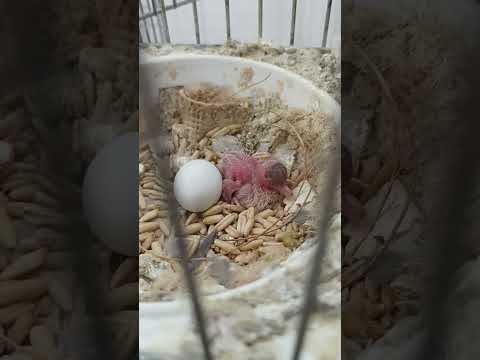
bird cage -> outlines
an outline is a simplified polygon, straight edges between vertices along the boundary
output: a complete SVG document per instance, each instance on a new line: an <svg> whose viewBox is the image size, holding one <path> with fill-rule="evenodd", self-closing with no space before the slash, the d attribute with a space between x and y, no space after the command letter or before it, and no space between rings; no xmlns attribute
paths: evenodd
<svg viewBox="0 0 480 360"><path fill-rule="evenodd" d="M139 4L139 39L141 45L170 43L179 44L195 44L199 45L220 44L226 41L236 40L244 42L254 42L258 40L265 40L281 46L340 48L341 14L339 0L304 1L292 0L281 1L263 0L231 1L227 0L194 1L190 0L179 1L175 0L141 0Z"/></svg>

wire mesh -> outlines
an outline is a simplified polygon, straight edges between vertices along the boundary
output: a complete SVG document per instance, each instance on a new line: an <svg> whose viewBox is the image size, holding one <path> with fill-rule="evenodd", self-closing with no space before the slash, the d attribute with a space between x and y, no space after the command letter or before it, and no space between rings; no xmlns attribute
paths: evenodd
<svg viewBox="0 0 480 360"><path fill-rule="evenodd" d="M192 9L194 32L196 44L201 44L202 35L200 32L198 7L197 2L200 0L194 0L172 1L172 5L165 5L165 0L141 0L139 3L139 19L140 43L145 44L155 44L170 43L172 38L171 30L168 25L167 15L170 11L179 9L191 3ZM297 12L299 5L298 0L291 0L290 24L289 25L290 29L288 37L288 44L292 46L296 45L297 23ZM330 20L330 14L332 10L332 0L326 0L326 10L324 14L320 14L318 19L323 19L324 24L321 44L324 48L327 44L327 40L329 36ZM232 40L231 21L232 16L230 0L224 0L225 20L225 40ZM257 0L258 32L258 39L263 39L264 35L264 28L265 16L264 11L265 5L263 0ZM158 18L162 19L161 24L158 25L159 31L164 34L164 37L159 39L154 35L156 26L152 20L154 18ZM156 1L160 1L160 9L154 6L148 5L150 1L153 5Z"/></svg>

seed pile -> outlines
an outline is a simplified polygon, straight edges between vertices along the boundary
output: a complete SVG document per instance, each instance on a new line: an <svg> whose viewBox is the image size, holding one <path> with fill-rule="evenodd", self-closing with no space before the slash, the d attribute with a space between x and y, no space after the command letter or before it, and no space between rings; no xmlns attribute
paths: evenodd
<svg viewBox="0 0 480 360"><path fill-rule="evenodd" d="M135 31L136 7L129 8L119 1L117 8L95 9L91 2L79 3L59 3L55 11L64 26L56 60L60 63L66 53L68 65L62 69L61 79L49 76L38 92L48 93L62 121L51 126L31 115L32 105L43 105L34 93L28 101L20 94L13 93L0 99L0 358L22 359L71 359L92 358L90 323L92 319L84 302L84 291L77 282L72 266L74 260L65 226L70 221L60 203L58 196L59 188L48 169L44 147L37 135L57 134L49 142L60 147L64 138L66 145L61 153L70 160L65 163L67 175L80 176L82 169L95 154L97 149L119 133L136 130L138 121L138 90L131 85L136 78L135 61L129 61L137 51L137 43L132 35ZM115 358L126 359L137 349L138 295L138 257L130 258L116 255L95 241L89 252L97 265L92 271L97 275L105 301L105 319L109 325L110 338L115 342ZM73 188L71 208L80 208L80 189L74 184L68 184ZM99 27L97 15L106 22Z"/></svg>
<svg viewBox="0 0 480 360"><path fill-rule="evenodd" d="M31 154L27 149L36 148L38 143L32 129L23 126L16 131L14 127L2 128L1 136L6 138L13 149L13 155L8 162L0 164L1 179L0 208L0 313L0 354L10 353L23 354L28 358L34 354L43 354L44 358L61 358L64 354L66 330L77 325L77 320L87 315L83 311L82 296L78 292L71 266L70 240L64 232L68 219L63 213L56 195L59 191L42 168L39 156ZM99 271L104 280L104 290L107 295L106 312L114 333L123 332L129 336L122 351L129 352L135 343L137 334L133 331L125 331L124 323L136 321L137 311L124 310L137 305L138 285L135 281L138 262L136 258L115 257L99 243L90 250L98 256ZM18 109L7 113L6 118L11 119L20 113Z"/></svg>
<svg viewBox="0 0 480 360"><path fill-rule="evenodd" d="M240 255L242 251L256 250L263 246L284 246L288 248L295 248L303 242L308 226L295 223L286 206L279 204L274 209L269 209L256 213L254 207L246 209L239 205L230 204L220 201L202 213L193 213L187 212L183 215L184 231L189 241L189 253L193 255L199 244L201 235L206 235L215 230L218 236L214 243L213 250L218 253L227 255L237 262L246 263L242 259L255 257L251 255L247 257ZM166 241L172 233L168 220L167 195L168 183L160 178L155 176L154 165L151 151L147 148L140 153L139 210L139 235L140 253L151 251L156 255L165 256L164 247ZM193 159L204 159L214 164L222 157L206 147L210 138L206 137L199 144L192 156ZM237 127L229 126L210 132L225 134L229 132L236 131ZM257 156L267 156L265 153Z"/></svg>

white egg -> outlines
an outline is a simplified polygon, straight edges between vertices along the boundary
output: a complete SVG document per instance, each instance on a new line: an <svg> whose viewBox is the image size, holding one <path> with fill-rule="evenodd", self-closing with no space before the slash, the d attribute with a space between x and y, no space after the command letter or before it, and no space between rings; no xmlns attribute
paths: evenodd
<svg viewBox="0 0 480 360"><path fill-rule="evenodd" d="M84 180L82 192L84 213L92 231L105 245L115 252L125 255L134 256L138 254L138 133L129 133L118 137L101 149L90 164Z"/></svg>
<svg viewBox="0 0 480 360"><path fill-rule="evenodd" d="M222 191L222 177L220 171L212 164L205 160L191 160L181 167L177 173L174 182L174 191L175 197L179 204L185 209L192 212L201 212L207 209L216 203L220 198Z"/></svg>

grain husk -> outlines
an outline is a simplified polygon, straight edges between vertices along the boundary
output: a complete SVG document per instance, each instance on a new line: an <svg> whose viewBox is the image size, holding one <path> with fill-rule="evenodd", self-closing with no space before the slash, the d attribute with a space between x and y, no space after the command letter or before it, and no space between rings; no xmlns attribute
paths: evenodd
<svg viewBox="0 0 480 360"><path fill-rule="evenodd" d="M160 228L160 226L158 222L145 222L139 224L139 234L142 234L148 232L152 232Z"/></svg>
<svg viewBox="0 0 480 360"><path fill-rule="evenodd" d="M214 242L214 245L218 247L220 249L224 251L229 254L238 255L240 254L240 251L233 245L228 242L216 239Z"/></svg>
<svg viewBox="0 0 480 360"><path fill-rule="evenodd" d="M238 214L234 213L230 214L225 217L218 223L215 226L218 232L223 230L231 224L238 218Z"/></svg>
<svg viewBox="0 0 480 360"><path fill-rule="evenodd" d="M14 323L11 328L8 329L7 335L11 340L17 344L21 344L28 337L30 330L34 324L35 318L32 310L25 312L18 317Z"/></svg>
<svg viewBox="0 0 480 360"><path fill-rule="evenodd" d="M131 307L138 306L138 281L133 283L129 283L113 289L107 294L106 305L106 310L110 313L117 312L126 308Z"/></svg>
<svg viewBox="0 0 480 360"><path fill-rule="evenodd" d="M142 222L147 222L153 220L158 217L159 213L159 209L157 208L150 211L149 211L142 216L139 221Z"/></svg>
<svg viewBox="0 0 480 360"><path fill-rule="evenodd" d="M60 354L56 349L54 337L49 328L40 324L39 326L34 326L30 331L30 342L38 360L60 360L61 358Z"/></svg>
<svg viewBox="0 0 480 360"><path fill-rule="evenodd" d="M203 223L207 225L214 225L220 222L224 217L224 216L220 214L218 215L213 215L207 216L203 219Z"/></svg>
<svg viewBox="0 0 480 360"><path fill-rule="evenodd" d="M1 308L0 309L0 325L8 325L13 322L22 314L33 309L35 305L29 302L18 302Z"/></svg>
<svg viewBox="0 0 480 360"><path fill-rule="evenodd" d="M265 219L269 217L269 216L273 216L275 213L275 211L271 209L265 209L257 214L257 216L258 216Z"/></svg>
<svg viewBox="0 0 480 360"><path fill-rule="evenodd" d="M190 235L196 234L200 233L200 232L204 225L200 223L194 223L184 227L185 234Z"/></svg>
<svg viewBox="0 0 480 360"><path fill-rule="evenodd" d="M194 223L194 221L196 221L198 217L198 214L196 213L191 213L187 218L185 222L185 225L188 225Z"/></svg>
<svg viewBox="0 0 480 360"><path fill-rule="evenodd" d="M12 263L6 267L0 275L0 280L5 280L14 279L22 276L29 273L38 268L44 263L45 257L47 253L46 249L42 249L44 248L28 253L19 257Z"/></svg>
<svg viewBox="0 0 480 360"><path fill-rule="evenodd" d="M26 280L18 280L4 281L0 282L0 306L9 305L18 302L28 301L30 300L37 299L48 291L48 281L43 277L39 277Z"/></svg>
<svg viewBox="0 0 480 360"><path fill-rule="evenodd" d="M216 204L208 209L204 212L202 213L202 217L208 217L214 215L220 214L222 211L224 207L224 205L220 204Z"/></svg>
<svg viewBox="0 0 480 360"><path fill-rule="evenodd" d="M249 251L254 250L258 248L263 245L264 240L262 239L256 239L240 246L239 247L240 250L243 251Z"/></svg>
<svg viewBox="0 0 480 360"><path fill-rule="evenodd" d="M9 249L13 249L16 245L16 236L15 229L11 220L5 208L2 207L2 204L0 204L0 246Z"/></svg>
<svg viewBox="0 0 480 360"><path fill-rule="evenodd" d="M225 232L233 238L237 238L241 236L242 235L241 233L237 231L238 230L231 225L229 225L225 230Z"/></svg>
<svg viewBox="0 0 480 360"><path fill-rule="evenodd" d="M250 208L246 210L246 214L245 215L246 221L244 226L242 230L242 232L244 236L248 236L252 230L254 226L255 220L255 211L254 207L250 207Z"/></svg>

